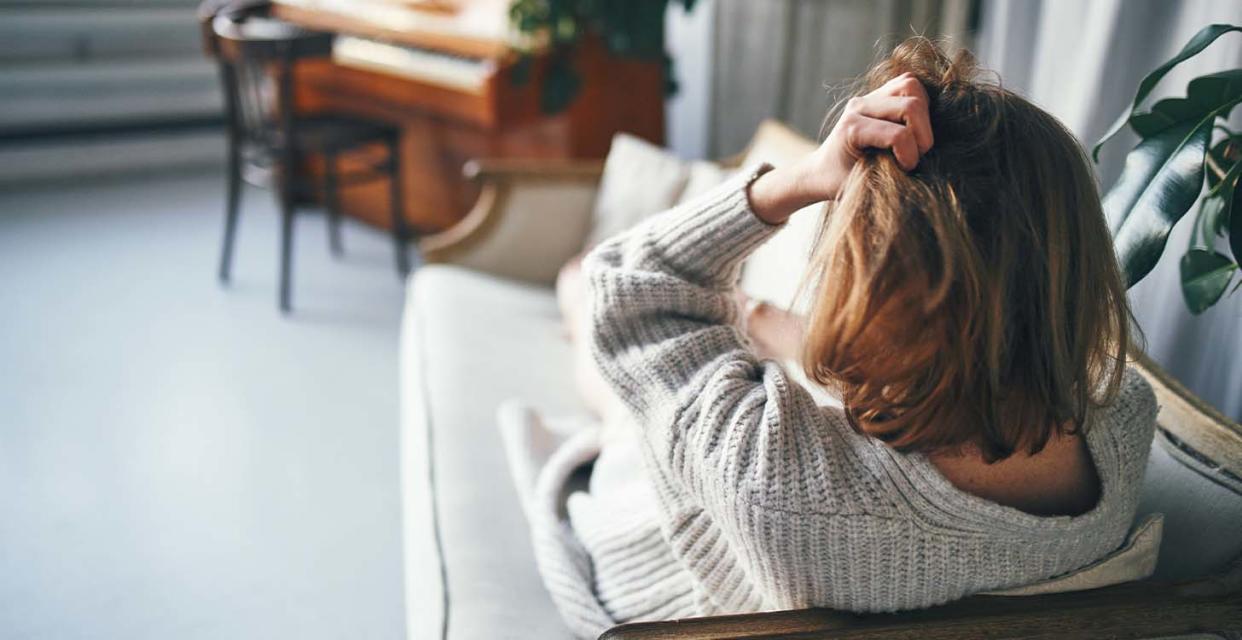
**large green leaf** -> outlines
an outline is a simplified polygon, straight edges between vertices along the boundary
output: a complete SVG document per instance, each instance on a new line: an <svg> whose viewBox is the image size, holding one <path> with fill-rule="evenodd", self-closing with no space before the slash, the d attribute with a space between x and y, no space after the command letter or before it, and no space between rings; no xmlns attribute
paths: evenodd
<svg viewBox="0 0 1242 640"><path fill-rule="evenodd" d="M1217 236L1224 236L1232 214L1239 177L1242 173L1242 161L1235 161L1223 178L1217 176L1210 166L1205 170L1208 180L1209 192L1201 201L1200 210L1195 222L1195 230L1191 243L1196 243L1209 248L1214 245ZM1218 144L1208 152L1210 159L1216 148L1222 146Z"/></svg>
<svg viewBox="0 0 1242 640"><path fill-rule="evenodd" d="M1242 213L1239 213L1236 209L1231 213L1229 221L1229 239L1231 251L1236 261L1242 264Z"/></svg>
<svg viewBox="0 0 1242 640"><path fill-rule="evenodd" d="M1223 117L1227 115L1226 107L1236 104L1242 97L1242 69L1233 69L1195 78L1187 85L1187 96L1169 98L1159 101L1147 112L1135 113L1130 117L1130 124L1141 138L1146 138L1180 122L1200 119L1210 112L1219 111Z"/></svg>
<svg viewBox="0 0 1242 640"><path fill-rule="evenodd" d="M1204 197L1200 202L1200 208L1195 220L1194 231L1191 238L1191 245L1199 247L1210 247L1214 245L1216 234L1224 232L1223 225L1228 223L1232 201L1232 190L1227 197L1220 193Z"/></svg>
<svg viewBox="0 0 1242 640"><path fill-rule="evenodd" d="M1137 111L1139 106L1148 96L1161 79L1175 66L1196 55L1223 34L1233 31L1242 31L1242 27L1224 24L1214 24L1203 28L1191 38L1178 54L1147 75L1140 83L1137 93L1130 107L1123 112L1092 150L1093 159L1098 162L1099 151L1103 144L1119 132Z"/></svg>
<svg viewBox="0 0 1242 640"><path fill-rule="evenodd" d="M1191 249L1183 257L1180 263L1180 271L1183 295L1186 303L1191 312L1197 315L1216 303L1225 291L1237 267L1227 256L1211 251L1199 249Z"/></svg>
<svg viewBox="0 0 1242 640"><path fill-rule="evenodd" d="M1123 171L1117 182L1105 197L1102 204L1114 237L1115 247L1130 286L1134 285L1153 268L1162 253L1172 226L1181 218L1197 199L1203 183L1204 160L1215 116L1211 115L1198 122L1187 122L1173 126L1141 142L1127 157Z"/></svg>

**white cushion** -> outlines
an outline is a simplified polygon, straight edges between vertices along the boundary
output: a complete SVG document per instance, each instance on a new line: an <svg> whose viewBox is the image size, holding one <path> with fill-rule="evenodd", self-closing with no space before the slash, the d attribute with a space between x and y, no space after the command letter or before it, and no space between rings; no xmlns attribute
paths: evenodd
<svg viewBox="0 0 1242 640"><path fill-rule="evenodd" d="M632 135L621 133L615 135L606 161L594 210L594 224L586 246L591 246L634 225L647 217L698 196L724 181L731 172L717 164L703 161L687 162L660 148ZM792 307L818 228L822 207L815 206L796 213L783 230L757 250L744 267L741 286L748 295L788 308ZM792 161L812 151L816 144L773 120L761 124L741 166L749 167L764 162L778 166Z"/></svg>
<svg viewBox="0 0 1242 640"><path fill-rule="evenodd" d="M588 247L629 228L649 215L663 211L673 206L683 191L689 178L689 168L682 160L656 146L629 134L621 133L614 136L606 161L594 210L594 226L588 240Z"/></svg>
<svg viewBox="0 0 1242 640"><path fill-rule="evenodd" d="M710 190L724 181L731 175L731 171L715 163L706 161L695 161L687 164L687 180L683 190L675 204L681 204Z"/></svg>
<svg viewBox="0 0 1242 640"><path fill-rule="evenodd" d="M578 414L585 411L573 389L570 347L564 337L552 288L528 285L452 266L432 265L421 267L410 279L402 331L402 480L407 631L409 638L439 638L447 616L448 640L503 637L570 638L536 570L533 547L517 490L510 478L504 449L495 427L496 407L507 398L519 397L541 410L559 414Z"/></svg>

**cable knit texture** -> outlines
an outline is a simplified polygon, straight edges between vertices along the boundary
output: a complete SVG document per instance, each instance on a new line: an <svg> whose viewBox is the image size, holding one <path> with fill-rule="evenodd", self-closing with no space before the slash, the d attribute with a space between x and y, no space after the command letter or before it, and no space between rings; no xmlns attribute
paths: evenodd
<svg viewBox="0 0 1242 640"><path fill-rule="evenodd" d="M633 475L654 490L654 504L648 509L622 496L578 494L568 502L568 517L555 515L562 507L544 503L542 524L533 521L540 571L572 631L590 638L615 622L821 606L869 613L928 607L975 593L1029 584L1080 568L1110 553L1123 542L1133 518L1155 424L1156 404L1150 388L1138 373L1128 369L1119 399L1091 415L1087 440L1102 486L1100 503L1084 516L1038 517L956 490L923 455L898 453L882 443L854 432L839 409L821 407L775 362L758 360L737 328L732 290L747 255L779 229L760 220L749 208L745 189L759 170L744 172L702 197L656 217L594 249L584 264L593 290L593 350L603 374L631 411L641 465ZM576 443L557 453L572 461L589 460L599 443ZM549 496L566 473L543 476L543 495Z"/></svg>

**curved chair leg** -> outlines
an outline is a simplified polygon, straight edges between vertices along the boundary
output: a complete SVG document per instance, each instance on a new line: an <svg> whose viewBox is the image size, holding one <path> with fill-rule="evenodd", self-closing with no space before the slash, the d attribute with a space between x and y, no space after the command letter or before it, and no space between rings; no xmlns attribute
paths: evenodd
<svg viewBox="0 0 1242 640"><path fill-rule="evenodd" d="M398 275L403 278L410 272L409 259L406 246L408 235L404 213L404 203L401 184L400 139L399 134L389 140L388 150L390 157L390 207L392 218L392 231Z"/></svg>
<svg viewBox="0 0 1242 640"><path fill-rule="evenodd" d="M218 271L218 278L221 283L228 283L230 276L232 255L240 204L241 188L241 175L240 158L234 142L230 142L227 172L227 195L225 225Z"/></svg>
<svg viewBox="0 0 1242 640"><path fill-rule="evenodd" d="M280 195L281 235L280 268L279 307L282 312L286 313L291 310L291 272L292 248L295 210L293 206L291 194L287 192L287 188L283 188Z"/></svg>
<svg viewBox="0 0 1242 640"><path fill-rule="evenodd" d="M339 208L337 170L337 157L334 151L328 150L323 153L324 169L324 203L328 221L328 231L330 252L335 256L339 256L343 253L341 233L341 216Z"/></svg>

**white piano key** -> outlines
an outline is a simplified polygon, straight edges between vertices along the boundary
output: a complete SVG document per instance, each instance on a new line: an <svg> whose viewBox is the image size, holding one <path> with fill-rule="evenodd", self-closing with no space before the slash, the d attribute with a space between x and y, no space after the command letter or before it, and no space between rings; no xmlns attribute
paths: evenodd
<svg viewBox="0 0 1242 640"><path fill-rule="evenodd" d="M350 36L338 36L333 47L333 59L336 64L409 78L473 94L482 94L488 79L495 71L495 64L492 60L462 57L440 52Z"/></svg>

